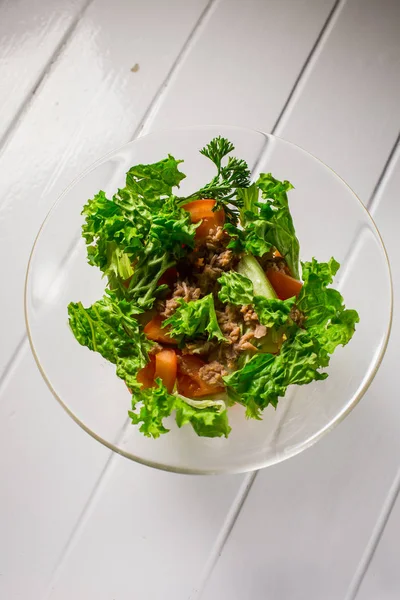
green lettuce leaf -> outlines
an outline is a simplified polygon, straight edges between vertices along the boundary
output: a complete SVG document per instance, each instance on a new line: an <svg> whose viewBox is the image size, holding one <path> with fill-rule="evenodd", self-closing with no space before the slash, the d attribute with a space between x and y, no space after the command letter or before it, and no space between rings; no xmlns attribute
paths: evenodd
<svg viewBox="0 0 400 600"><path fill-rule="evenodd" d="M218 282L221 286L218 296L221 302L234 304L238 306L252 304L254 295L253 283L249 278L235 271L229 271L224 273L219 277Z"/></svg>
<svg viewBox="0 0 400 600"><path fill-rule="evenodd" d="M189 250L194 247L194 238L196 226L191 223L190 216L180 205L177 198L172 193L173 187L177 187L184 176L178 169L179 162L170 155L167 159L151 165L137 165L129 170L126 181L126 187L119 190L110 201L102 191L86 204L82 212L85 218L82 231L87 247L89 264L98 266L108 278L111 289L116 291L119 297L125 298L134 303L142 310L150 309L156 296L157 283L162 274Z"/></svg>
<svg viewBox="0 0 400 600"><path fill-rule="evenodd" d="M265 295L254 295L254 289L253 282L247 277L238 272L230 271L221 275L218 281L221 286L221 289L218 294L220 300L224 303L230 303L238 306L249 305L253 305L261 323L269 328L275 327L280 327L288 322L290 312L295 302L296 298L291 298L287 300L283 301L277 298L266 297Z"/></svg>
<svg viewBox="0 0 400 600"><path fill-rule="evenodd" d="M190 423L197 435L204 437L228 437L231 430L228 421L227 411L225 403L220 400L204 400L194 401L182 396L177 396L175 401L176 417L176 422L180 428L187 423Z"/></svg>
<svg viewBox="0 0 400 600"><path fill-rule="evenodd" d="M157 380L157 388L143 389L133 395L132 402L132 409L129 413L132 423L140 426L140 430L145 436L156 438L169 431L163 423L164 419L171 415L173 411L177 411L175 417L179 428L190 422L197 435L205 437L227 437L231 429L228 422L226 406L223 401L207 399L196 401L177 395L169 394L161 381Z"/></svg>
<svg viewBox="0 0 400 600"><path fill-rule="evenodd" d="M138 370L142 368L148 361L148 351L153 345L141 332L139 323L132 315L132 307L129 302L117 299L114 293L110 292L101 299L88 308L84 308L81 302L75 303L71 302L68 306L69 324L74 335L79 343L93 351L100 353L104 358L116 365L118 377L124 380L130 389L134 389L138 387L136 378Z"/></svg>
<svg viewBox="0 0 400 600"><path fill-rule="evenodd" d="M180 183L186 176L178 170L178 165L184 161L177 160L169 154L167 158L156 163L144 165L142 164L131 167L127 173L126 180L126 185L134 197L141 199L148 205L162 207L162 198L171 196L174 187L179 187Z"/></svg>
<svg viewBox="0 0 400 600"><path fill-rule="evenodd" d="M268 328L284 326L288 321L291 310L295 302L296 298L294 297L283 301L277 298L266 298L263 296L255 296L253 301L255 310L259 318L261 324L266 326Z"/></svg>
<svg viewBox="0 0 400 600"><path fill-rule="evenodd" d="M320 365L318 348L309 334L305 331L298 329L296 333L289 341L284 343L279 354L257 354L252 357L243 368L223 378L228 392L232 399L246 406L246 413L248 417L259 419L262 410L270 404L276 408L278 401L278 397L284 397L288 386L292 384L303 385L315 380L325 379L327 374L317 372Z"/></svg>
<svg viewBox="0 0 400 600"><path fill-rule="evenodd" d="M299 246L289 208L287 192L294 187L287 181L279 181L270 174L261 174L255 183L244 189L237 189L237 203L239 209L241 229L234 223L230 222L224 227L232 238L228 247L237 252L244 252L257 256L262 256L274 249L278 250L286 260L293 276L299 279ZM261 189L263 201L259 201L259 193Z"/></svg>
<svg viewBox="0 0 400 600"><path fill-rule="evenodd" d="M319 263L315 258L310 262L302 263L302 273L304 284L296 303L297 307L302 311L306 318L304 327L318 342L320 346L321 365L325 366L329 365L329 354L332 354L338 345L346 345L354 334L355 326L359 321L358 313L354 310L345 308L343 298L338 291L327 286L332 283L333 279L339 268L339 263L332 257L328 263Z"/></svg>
<svg viewBox="0 0 400 600"><path fill-rule="evenodd" d="M254 304L261 321L267 326L283 326L286 337L279 354L256 354L239 370L223 378L229 395L232 399L245 405L247 417L260 418L261 411L270 404L276 406L278 398L285 395L288 386L294 384L303 385L315 380L323 380L329 375L318 370L329 365L330 356L339 344L344 345L348 343L353 335L359 318L356 311L345 308L341 294L335 289L328 287L340 266L333 258L327 263L318 263L315 259L303 264L303 276L304 284L298 299L293 298L285 301L255 297ZM304 329L300 328L291 321L289 314L294 302L305 318Z"/></svg>
<svg viewBox="0 0 400 600"><path fill-rule="evenodd" d="M267 174L261 174L256 183L257 187L261 190L262 196L267 202L260 204L260 218L269 222L270 228L266 240L276 248L286 260L293 277L299 280L299 243L295 231L289 207L287 195L287 191L294 188L289 181L280 181L276 179L269 173Z"/></svg>
<svg viewBox="0 0 400 600"><path fill-rule="evenodd" d="M218 323L216 315L213 296L210 294L200 299L186 302L182 298L178 299L178 306L174 313L163 323L165 327L170 326L170 335L181 342L186 338L194 338L208 333L208 340L214 337L220 340L225 340Z"/></svg>

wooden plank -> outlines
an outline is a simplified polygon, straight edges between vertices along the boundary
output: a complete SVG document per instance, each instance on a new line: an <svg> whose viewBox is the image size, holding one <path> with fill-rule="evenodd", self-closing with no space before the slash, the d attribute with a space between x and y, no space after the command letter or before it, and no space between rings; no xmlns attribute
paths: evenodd
<svg viewBox="0 0 400 600"><path fill-rule="evenodd" d="M375 410L383 414L380 418L382 425L379 429L381 445L385 446L385 454L381 459L381 466L394 477L395 469L399 467L400 443L399 429L400 417L400 409L397 396L397 386L394 378L398 368L398 352L400 345L400 322L398 314L395 310L391 339L385 360L375 382ZM374 600L378 598L385 600L396 600L400 595L400 576L398 566L398 543L400 527L400 498L398 498L372 561L367 571L356 600ZM400 184L400 145L398 145L393 166L377 199L375 217L385 241L391 262L395 293L400 289L400 267L397 260L399 246L397 225L400 219L400 207L398 201L398 192ZM398 493L400 485L400 473L397 472L384 508L388 509ZM368 554L364 553L359 575L362 575L363 568L368 567ZM381 512L380 520L384 526L385 512ZM376 535L380 533L379 524L375 528ZM390 469L383 463L383 459L387 459ZM357 588L357 578L352 587ZM371 539L372 548L376 540Z"/></svg>
<svg viewBox="0 0 400 600"><path fill-rule="evenodd" d="M344 597L363 553L398 466L399 444L399 413L394 381L399 335L396 328L380 372L362 402L341 426L304 454L259 474L202 598L206 600L216 598L265 598L266 593L275 598L335 600ZM343 9L310 74L301 88L297 102L283 125L281 133L322 158L345 176L366 201L370 196L398 133L400 92L396 75L400 59L400 46L397 29L400 15L399 3L350 0ZM374 204L374 213L395 256L398 248L395 195L382 194L379 202ZM392 234L386 229L383 214L390 225ZM395 272L395 287L400 274Z"/></svg>
<svg viewBox="0 0 400 600"><path fill-rule="evenodd" d="M228 514L230 504L237 493L242 478L230 477L195 480L156 474L149 480L149 471L141 474L140 487L135 487L130 465L122 464L115 467L109 475L103 489L64 562L51 588L50 598L60 600L79 595L105 600L115 596L123 600L131 597L133 579L137 597L156 598L167 595L182 598L187 598L204 567L207 557ZM313 1L307 4L313 25L308 24L296 46L291 46L291 54L287 58L287 64L296 59L296 69L287 69L275 85L277 96L282 99L291 89L302 63L306 58L333 3L322 4ZM265 23L267 14L279 14L276 3L250 2L242 13L247 15L248 25L242 45L247 49L245 55L237 58L240 70L244 70L249 61L257 59L262 39L260 35L253 40L251 24L261 18ZM215 31L225 32L226 40L230 39L225 31L226 22L222 15L230 16L230 3L216 4L215 10L195 41L172 84L174 88L186 71L186 62L191 63L199 48L214 43ZM298 27L299 13L294 9L286 14L284 32L270 29L278 52L285 52ZM178 86L175 99L175 114L167 125L180 124L179 116L184 104L180 99ZM253 73L253 87L264 97L269 90L266 79L259 88L259 74ZM220 72L220 65L209 62L209 80L216 82ZM175 508L154 509L153 496L163 499L164 503ZM193 122L197 122L196 110L201 108L202 99L192 106ZM226 87L223 98L233 102L232 87ZM105 572L112 562L113 576L98 577L98 572ZM280 107L277 101L271 120L278 118ZM239 100L235 107L239 116L244 110ZM152 574L157 563L157 578ZM163 101L155 107L162 110ZM152 127L162 126L156 121ZM109 539L105 547L103 539ZM169 96L169 86L165 95ZM263 113L269 109L263 107Z"/></svg>
<svg viewBox="0 0 400 600"><path fill-rule="evenodd" d="M0 403L0 474L4 483L0 495L0 573L0 598L12 600L27 597L33 600L41 598L67 541L109 456L109 451L89 436L71 420L47 389L36 366L32 355L27 352L20 365L20 375L11 381Z"/></svg>
<svg viewBox="0 0 400 600"><path fill-rule="evenodd" d="M400 503L398 499L385 529L384 533L372 562L369 567L359 592L354 600L375 600L379 598L381 600L398 600L400 593L400 580L398 564L398 552L400 525Z"/></svg>
<svg viewBox="0 0 400 600"><path fill-rule="evenodd" d="M239 0L222 0L217 5L212 19L179 71L179 75L172 81L154 118L145 130L178 126L221 124L234 125L269 131L273 128L300 72L334 4L332 0L293 2L289 0L248 0L245 4Z"/></svg>
<svg viewBox="0 0 400 600"><path fill-rule="evenodd" d="M86 6L86 0L70 0L67 4L61 0L7 0L0 5L0 141L25 105L29 101L37 86L45 74L54 54L68 38L81 11Z"/></svg>
<svg viewBox="0 0 400 600"><path fill-rule="evenodd" d="M53 584L49 599L65 600L76 597L105 599L116 598L120 600L134 598L186 598L195 577L206 560L209 550L228 511L230 503L235 494L241 481L241 476L200 477L192 476L179 476L163 472L157 472L142 466L127 465L121 458L117 458L104 483L100 495L87 520L75 547L67 557L59 576Z"/></svg>
<svg viewBox="0 0 400 600"><path fill-rule="evenodd" d="M291 110L286 113L277 134L306 148L338 172L361 197L366 200L382 168L389 149L395 141L398 127L398 105L400 94L398 29L400 5L392 0L385 0L382 11L375 0L348 0L333 35L329 37L320 57L314 54L310 72L303 78ZM291 90L289 82L295 79L307 55L308 48L304 44L311 34L316 22L321 26L332 3L312 3L306 8L302 3L284 2L268 2L268 10L260 11L262 0L252 0L244 5L238 0L227 0L218 5L211 35L200 41L180 70L179 76L170 87L152 125L161 128L169 127L172 122L182 126L192 124L231 124L267 131L272 129ZM291 43L299 51L297 56L279 44L278 37L288 30L288 15L298 21L296 31L291 31ZM369 118L373 126L377 124L372 142Z"/></svg>

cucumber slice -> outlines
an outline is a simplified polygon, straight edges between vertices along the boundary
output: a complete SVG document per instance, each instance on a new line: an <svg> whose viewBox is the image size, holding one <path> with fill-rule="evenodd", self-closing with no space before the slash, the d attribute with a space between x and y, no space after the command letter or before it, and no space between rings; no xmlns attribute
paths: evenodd
<svg viewBox="0 0 400 600"><path fill-rule="evenodd" d="M238 265L237 269L239 273L245 276L252 281L254 290L254 295L258 295L266 297L268 299L274 299L278 297L267 277L255 257L249 254L242 257Z"/></svg>

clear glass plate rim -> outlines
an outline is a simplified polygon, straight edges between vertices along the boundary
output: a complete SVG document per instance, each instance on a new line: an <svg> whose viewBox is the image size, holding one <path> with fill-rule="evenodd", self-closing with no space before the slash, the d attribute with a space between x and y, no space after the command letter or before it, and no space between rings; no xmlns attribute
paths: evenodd
<svg viewBox="0 0 400 600"><path fill-rule="evenodd" d="M37 366L47 386L55 398L71 418L87 433L110 450L135 462L161 470L174 473L198 475L227 474L234 474L253 471L280 463L300 453L315 444L327 433L339 425L360 401L370 386L382 362L389 342L393 316L393 284L390 263L386 248L379 230L373 218L364 204L347 182L330 167L320 159L300 146L279 136L264 132L260 130L232 125L211 125L198 125L187 127L167 128L148 133L118 147L104 155L89 166L69 184L54 202L43 221L35 238L30 254L26 270L24 290L24 313L28 339ZM198 469L170 466L156 461L146 460L122 449L101 437L88 427L72 412L57 393L49 380L37 354L29 322L28 309L28 291L31 265L40 236L52 214L65 195L92 171L118 153L124 150L144 138L176 132L199 131L208 129L231 130L256 133L268 138L276 139L299 150L312 158L334 174L344 185L348 189L364 211L383 249L390 287L389 300L389 318L384 340L370 373L358 392L350 403L320 430L295 447L292 451L278 456L273 460L258 461L247 468L205 469Z"/></svg>

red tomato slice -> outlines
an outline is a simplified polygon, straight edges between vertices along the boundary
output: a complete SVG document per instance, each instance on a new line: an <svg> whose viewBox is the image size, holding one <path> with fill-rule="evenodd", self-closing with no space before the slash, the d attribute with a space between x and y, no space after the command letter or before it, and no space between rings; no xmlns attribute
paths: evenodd
<svg viewBox="0 0 400 600"><path fill-rule="evenodd" d="M175 351L172 349L164 349L155 355L155 372L154 379L160 378L170 394L174 389L177 373L177 357Z"/></svg>
<svg viewBox="0 0 400 600"><path fill-rule="evenodd" d="M177 391L184 396L191 398L197 398L214 394L224 391L224 387L217 385L210 385L201 379L198 373L200 368L206 364L203 360L192 355L182 356L178 366L177 383Z"/></svg>
<svg viewBox="0 0 400 600"><path fill-rule="evenodd" d="M272 285L279 299L284 300L296 296L300 293L303 283L299 281L290 276L285 273L272 269L268 269L266 273L267 277Z"/></svg>
<svg viewBox="0 0 400 600"><path fill-rule="evenodd" d="M223 225L225 221L225 214L223 209L213 212L216 201L211 199L199 199L184 205L184 209L188 211L190 215L192 223L202 222L196 230L195 238L198 240L204 239L209 234L210 230Z"/></svg>
<svg viewBox="0 0 400 600"><path fill-rule="evenodd" d="M142 388L149 388L154 387L155 383L154 381L155 379L156 361L154 356L150 356L149 362L138 372L137 377L137 381L142 384Z"/></svg>
<svg viewBox="0 0 400 600"><path fill-rule="evenodd" d="M148 339L161 343L170 344L176 344L177 342L172 338L168 334L168 328L162 328L163 318L159 315L155 315L145 326L143 331Z"/></svg>

